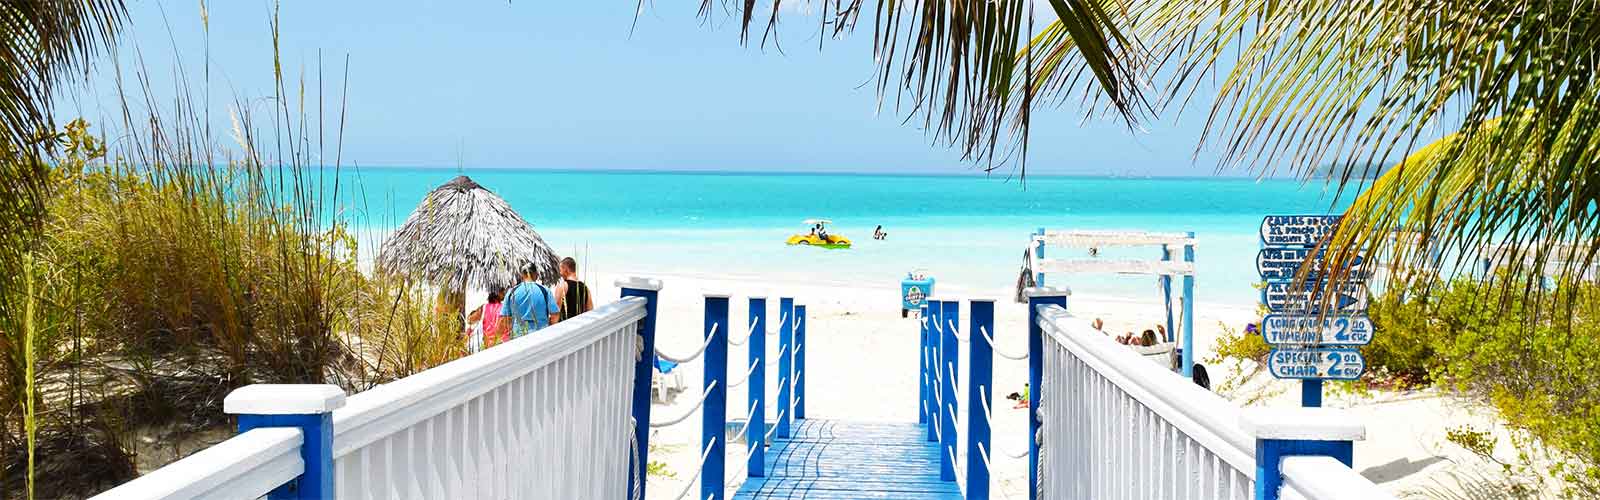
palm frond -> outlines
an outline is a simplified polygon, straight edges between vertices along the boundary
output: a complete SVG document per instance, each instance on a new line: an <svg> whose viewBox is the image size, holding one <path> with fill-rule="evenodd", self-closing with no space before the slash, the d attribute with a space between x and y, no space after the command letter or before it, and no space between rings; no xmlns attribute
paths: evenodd
<svg viewBox="0 0 1600 500"><path fill-rule="evenodd" d="M873 20L873 56L879 67L875 81L880 98L894 98L896 110L904 110L908 122L918 121L936 143L961 148L965 158L983 164L988 171L1006 163L1012 150L1002 146L1025 144L1030 121L1027 112L1037 91L1029 86L1014 90L1013 81L1032 81L1038 74L1032 60L1016 57L1029 43L1036 22L1033 0L960 0L952 1L878 2ZM1115 20L1122 17L1113 10L1121 7L1111 0L1049 0L1049 11L1039 14L1056 18L1046 33L1057 40L1070 39L1073 55L1069 62L1074 70L1094 77L1085 81L1085 91L1131 122L1144 104L1135 78L1142 50L1122 32ZM773 0L770 6L760 6L753 0L724 3L725 8L741 19L741 40L749 43L751 28L766 19L760 43L776 43L779 11L802 0ZM865 6L861 0L821 0L812 5L820 6L821 32L839 36L853 30ZM701 16L713 15L712 0L702 0ZM1064 65L1068 58L1060 57L1055 64ZM1025 163L1018 166L1025 175Z"/></svg>

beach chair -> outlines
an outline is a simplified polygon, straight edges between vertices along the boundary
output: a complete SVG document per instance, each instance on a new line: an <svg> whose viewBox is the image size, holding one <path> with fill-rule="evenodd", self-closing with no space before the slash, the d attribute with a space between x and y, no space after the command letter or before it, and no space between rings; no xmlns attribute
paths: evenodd
<svg viewBox="0 0 1600 500"><path fill-rule="evenodd" d="M656 363L657 370L652 379L651 393L653 402L664 404L670 403L678 394L684 391L687 387L680 372L674 370L679 364L659 358Z"/></svg>
<svg viewBox="0 0 1600 500"><path fill-rule="evenodd" d="M1172 369L1177 363L1175 342L1165 342L1149 346L1130 345L1129 347L1146 359L1155 363L1164 368Z"/></svg>

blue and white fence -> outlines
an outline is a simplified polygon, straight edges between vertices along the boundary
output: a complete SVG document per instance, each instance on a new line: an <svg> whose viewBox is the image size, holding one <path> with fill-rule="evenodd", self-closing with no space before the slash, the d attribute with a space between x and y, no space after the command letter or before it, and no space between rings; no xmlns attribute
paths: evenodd
<svg viewBox="0 0 1600 500"><path fill-rule="evenodd" d="M640 355L653 341L655 298L660 282L638 279L620 282L625 298L539 332L347 398L335 385L251 385L233 392L224 403L227 412L239 415L239 435L95 497L104 499L277 498L387 499L394 498L631 498L642 494L647 434L638 423L648 421L650 372L640 381L635 376L640 365L653 366L654 358Z"/></svg>
<svg viewBox="0 0 1600 500"><path fill-rule="evenodd" d="M922 310L920 420L928 425L928 441L941 443L943 479L957 481L968 499L991 498L991 463L1001 455L1029 459L1029 498L1162 499L1383 499L1392 497L1351 468L1354 441L1364 438L1365 427L1337 410L1321 408L1242 409L1116 342L1066 311L1066 289L1029 288L1027 351L1011 353L995 343L993 300L969 300L969 322L962 329L956 301L930 300ZM1009 454L990 432L995 402L992 383L993 363L1018 362L1028 363L1030 418L1026 453ZM968 344L968 380L958 384L960 344Z"/></svg>
<svg viewBox="0 0 1600 500"><path fill-rule="evenodd" d="M748 297L749 328L742 332L728 332L730 299L727 295L709 294L704 297L704 340L695 354L676 356L657 350L657 356L678 363L704 362L704 380L700 394L694 404L679 416L651 421L650 428L661 428L679 425L698 412L701 416L700 460L689 480L673 499L689 498L692 491L700 492L693 498L720 500L748 477L765 477L765 449L774 439L785 437L795 419L804 417L804 371L805 305L795 305L793 297L779 298L778 330L768 330L767 298ZM733 434L728 433L730 391L747 385L748 402L743 414L744 424ZM726 459L731 437L742 437L744 459L737 462L740 470L730 472ZM736 346L747 346L746 361L734 364L737 379L729 379L729 352ZM777 398L769 398L767 384L768 377L777 379ZM778 336L778 351L774 354L769 352L767 341L768 336ZM768 361L775 355L778 361L776 374L768 375ZM769 426L766 419L769 404L776 405L773 424Z"/></svg>

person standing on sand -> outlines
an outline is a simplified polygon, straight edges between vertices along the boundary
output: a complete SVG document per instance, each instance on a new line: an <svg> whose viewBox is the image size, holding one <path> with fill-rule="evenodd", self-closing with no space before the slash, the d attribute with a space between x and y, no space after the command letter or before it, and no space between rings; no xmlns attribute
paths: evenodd
<svg viewBox="0 0 1600 500"><path fill-rule="evenodd" d="M517 338L558 322L560 318L557 297L547 288L538 282L539 274L536 263L530 262L522 272L521 282L510 290L503 301L500 312L501 320L497 321L496 335L504 339L510 332L510 338Z"/></svg>
<svg viewBox="0 0 1600 500"><path fill-rule="evenodd" d="M561 260L559 267L562 280L557 286L557 295L560 299L560 320L564 321L589 311L593 309L592 297L588 288L584 282L577 279L576 269L577 264L574 258L566 257Z"/></svg>

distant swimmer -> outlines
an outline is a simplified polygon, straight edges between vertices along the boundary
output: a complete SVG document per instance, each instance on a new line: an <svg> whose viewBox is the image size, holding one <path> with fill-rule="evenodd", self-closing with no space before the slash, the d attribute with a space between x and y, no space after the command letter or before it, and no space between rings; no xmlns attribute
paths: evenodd
<svg viewBox="0 0 1600 500"><path fill-rule="evenodd" d="M876 240L886 240L887 233L883 229L882 225L878 225L875 230L872 237Z"/></svg>

